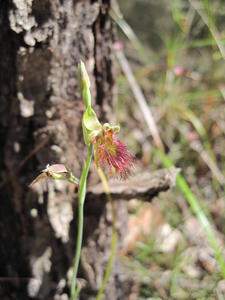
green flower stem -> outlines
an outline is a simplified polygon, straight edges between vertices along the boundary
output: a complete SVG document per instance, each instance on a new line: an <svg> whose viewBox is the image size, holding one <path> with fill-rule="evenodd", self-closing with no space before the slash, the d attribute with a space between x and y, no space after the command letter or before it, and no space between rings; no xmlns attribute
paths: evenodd
<svg viewBox="0 0 225 300"><path fill-rule="evenodd" d="M84 164L81 176L80 183L79 191L78 208L78 228L77 239L75 255L74 259L73 272L71 286L71 300L75 300L76 299L79 292L78 289L76 292L76 282L78 269L80 258L82 242L83 234L83 217L84 205L86 194L86 188L87 178L91 161L92 159L92 145L89 146L88 157L87 162Z"/></svg>

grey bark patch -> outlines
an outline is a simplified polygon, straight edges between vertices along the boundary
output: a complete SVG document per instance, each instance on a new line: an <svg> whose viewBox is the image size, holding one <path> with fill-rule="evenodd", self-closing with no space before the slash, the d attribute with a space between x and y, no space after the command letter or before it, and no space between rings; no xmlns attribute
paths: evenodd
<svg viewBox="0 0 225 300"><path fill-rule="evenodd" d="M129 200L134 198L143 199L141 200L151 201L154 196L163 191L166 191L171 188L175 186L176 182L176 177L180 170L180 169L172 167L168 169L159 170L151 173L147 171L141 173L130 177L127 181L123 181L114 179L109 180L109 186L111 197L115 200L124 199ZM101 184L93 186L88 187L88 197L90 200L96 197L96 196L100 198L105 197L105 193L104 188Z"/></svg>
<svg viewBox="0 0 225 300"><path fill-rule="evenodd" d="M13 6L9 12L9 18L11 27L16 33L20 33L23 31L30 31L32 27L34 27L36 24L34 16L32 16L32 4L33 0L13 0Z"/></svg>

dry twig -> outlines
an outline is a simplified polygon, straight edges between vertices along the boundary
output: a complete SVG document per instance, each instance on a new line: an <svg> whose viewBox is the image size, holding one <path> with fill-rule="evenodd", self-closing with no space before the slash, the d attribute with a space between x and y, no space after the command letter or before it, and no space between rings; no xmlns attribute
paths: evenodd
<svg viewBox="0 0 225 300"><path fill-rule="evenodd" d="M122 44L118 43L115 48L116 50L116 55L120 65L129 83L131 89L140 108L143 114L145 120L148 126L149 131L153 138L155 144L160 150L164 152L164 147L159 134L158 129L155 122L149 106L148 105L143 93L140 88L136 80L128 62L122 50L121 45Z"/></svg>

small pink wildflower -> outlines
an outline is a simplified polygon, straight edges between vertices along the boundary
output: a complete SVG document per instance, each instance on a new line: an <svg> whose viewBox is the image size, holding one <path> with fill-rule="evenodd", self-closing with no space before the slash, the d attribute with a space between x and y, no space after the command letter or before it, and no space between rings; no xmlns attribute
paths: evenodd
<svg viewBox="0 0 225 300"><path fill-rule="evenodd" d="M133 166L134 162L134 158L127 148L125 144L118 139L114 137L117 132L114 131L113 128L102 128L101 132L93 138L92 142L94 147L94 151L95 161L97 166L107 167L110 174L117 174L122 179L126 179L131 173Z"/></svg>
<svg viewBox="0 0 225 300"><path fill-rule="evenodd" d="M175 72L173 73L177 76L182 76L183 75L185 70L184 69L182 66L176 66L173 71Z"/></svg>
<svg viewBox="0 0 225 300"><path fill-rule="evenodd" d="M198 136L196 132L190 131L189 131L187 135L188 140L190 141L188 142L193 142L197 140L198 140Z"/></svg>

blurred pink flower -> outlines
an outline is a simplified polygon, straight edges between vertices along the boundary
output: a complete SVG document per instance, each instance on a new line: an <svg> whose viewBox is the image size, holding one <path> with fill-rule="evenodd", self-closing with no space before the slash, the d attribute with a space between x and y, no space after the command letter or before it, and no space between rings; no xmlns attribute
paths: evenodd
<svg viewBox="0 0 225 300"><path fill-rule="evenodd" d="M180 76L184 74L184 68L182 66L179 66L175 67L173 71L175 72L173 73L177 76Z"/></svg>
<svg viewBox="0 0 225 300"><path fill-rule="evenodd" d="M193 131L189 131L187 137L190 142L193 142L199 139L198 134L197 133Z"/></svg>

